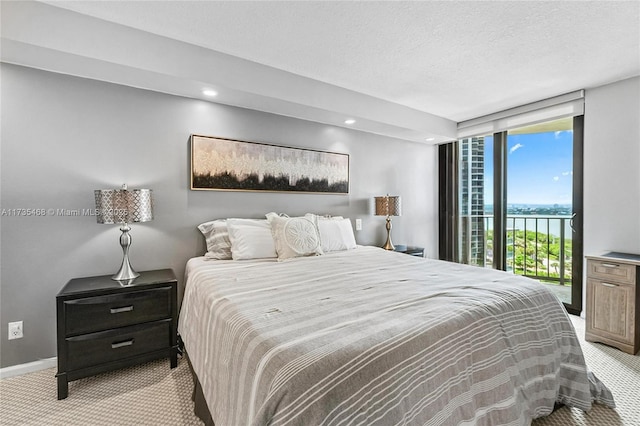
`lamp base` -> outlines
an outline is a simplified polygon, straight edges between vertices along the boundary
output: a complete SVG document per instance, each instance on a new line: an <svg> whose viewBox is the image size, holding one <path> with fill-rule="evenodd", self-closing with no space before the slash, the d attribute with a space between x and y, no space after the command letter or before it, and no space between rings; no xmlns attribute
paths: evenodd
<svg viewBox="0 0 640 426"><path fill-rule="evenodd" d="M386 222L387 238L385 245L381 247L387 250L395 250L395 246L393 244L391 240L391 228L392 230L391 220L390 216L387 216Z"/></svg>
<svg viewBox="0 0 640 426"><path fill-rule="evenodd" d="M134 271L131 266L129 262L128 257L124 257L122 265L117 273L111 277L113 280L122 281L130 281L140 276L140 274Z"/></svg>
<svg viewBox="0 0 640 426"><path fill-rule="evenodd" d="M141 275L134 271L130 264L128 254L129 248L131 244L131 236L129 235L130 227L125 223L119 228L122 232L120 239L120 243L122 247L123 251L123 258L121 266L119 270L116 274L111 277L113 280L122 281L130 281L126 284L131 284L131 281Z"/></svg>

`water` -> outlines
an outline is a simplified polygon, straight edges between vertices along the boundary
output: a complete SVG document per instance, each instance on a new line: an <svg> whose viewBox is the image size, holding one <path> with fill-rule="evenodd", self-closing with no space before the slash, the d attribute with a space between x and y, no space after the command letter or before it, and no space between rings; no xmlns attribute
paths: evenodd
<svg viewBox="0 0 640 426"><path fill-rule="evenodd" d="M561 228L564 228L564 235L565 239L572 239L572 234L571 224L570 222L572 211L571 205L560 205L556 204L552 205L526 204L510 204L507 208L507 230L531 231L561 237ZM493 205L485 205L485 229L489 230L493 230Z"/></svg>

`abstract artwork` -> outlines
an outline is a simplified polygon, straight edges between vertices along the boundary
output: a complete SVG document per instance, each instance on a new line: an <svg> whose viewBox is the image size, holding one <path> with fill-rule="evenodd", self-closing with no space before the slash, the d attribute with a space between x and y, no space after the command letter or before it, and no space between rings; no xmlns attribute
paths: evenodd
<svg viewBox="0 0 640 426"><path fill-rule="evenodd" d="M263 191L296 192L345 194L349 193L349 154L344 154L250 142L198 135L191 135L191 190Z"/></svg>

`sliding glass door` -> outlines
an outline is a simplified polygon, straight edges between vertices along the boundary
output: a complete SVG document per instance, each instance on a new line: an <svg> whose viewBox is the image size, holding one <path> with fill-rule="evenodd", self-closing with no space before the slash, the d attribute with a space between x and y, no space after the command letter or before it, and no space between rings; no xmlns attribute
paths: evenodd
<svg viewBox="0 0 640 426"><path fill-rule="evenodd" d="M466 138L457 141L457 189L458 205L456 254L453 260L482 267L501 269L536 279L549 286L572 314L581 311L582 255L582 115L535 124L489 135Z"/></svg>
<svg viewBox="0 0 640 426"><path fill-rule="evenodd" d="M581 240L580 230L574 225L577 210L574 205L574 192L581 190L574 185L574 119L570 117L507 131L507 143L508 157L506 170L507 184L507 249L511 256L507 261L507 269L519 274L535 278L546 284L568 306L574 305L572 292L574 271L581 270L581 253L576 258L578 265L574 265L573 246L574 240ZM577 280L577 287L582 284Z"/></svg>

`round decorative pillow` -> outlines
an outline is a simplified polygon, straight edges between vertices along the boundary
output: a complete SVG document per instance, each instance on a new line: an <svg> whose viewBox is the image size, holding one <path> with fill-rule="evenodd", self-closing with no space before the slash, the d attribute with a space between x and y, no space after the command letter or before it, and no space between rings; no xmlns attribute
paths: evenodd
<svg viewBox="0 0 640 426"><path fill-rule="evenodd" d="M293 252L302 255L314 253L319 246L320 242L315 226L312 221L305 218L289 218L284 225L284 241Z"/></svg>

